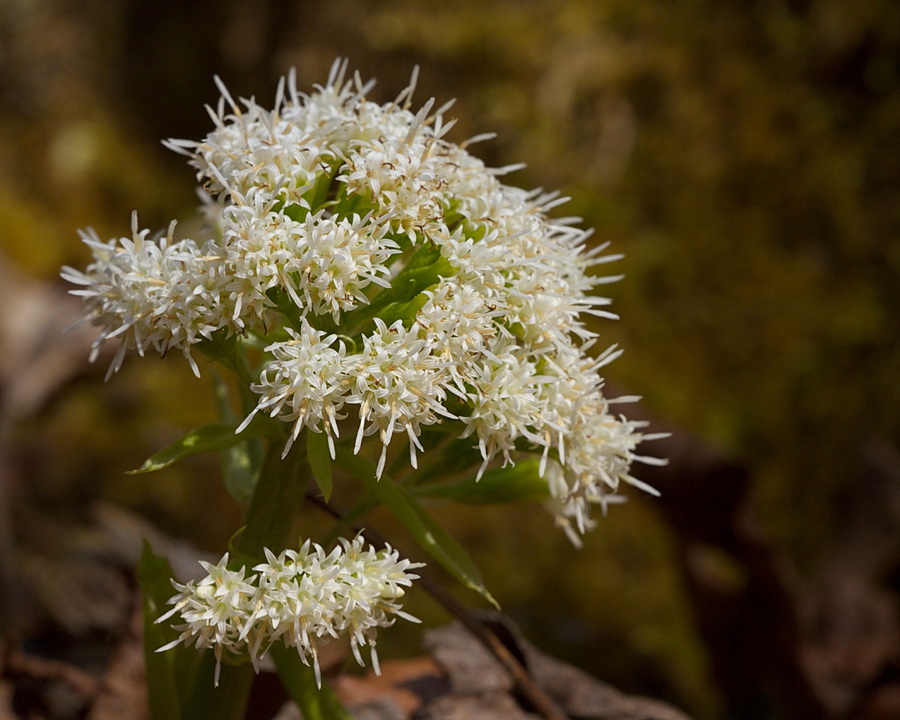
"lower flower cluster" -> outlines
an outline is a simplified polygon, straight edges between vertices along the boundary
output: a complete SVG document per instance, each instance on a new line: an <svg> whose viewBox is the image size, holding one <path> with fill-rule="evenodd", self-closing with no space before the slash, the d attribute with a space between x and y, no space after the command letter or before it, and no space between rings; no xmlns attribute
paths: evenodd
<svg viewBox="0 0 900 720"><path fill-rule="evenodd" d="M355 658L362 665L361 647L369 645L373 668L380 673L375 646L377 628L391 626L398 616L416 623L418 619L402 611L399 600L418 576L407 571L423 566L400 558L399 553L388 545L383 551L365 545L362 536L353 540L340 539L340 545L327 554L320 545L306 541L298 551L286 550L277 555L266 549L266 562L253 567L253 574L246 576L246 568L228 569L228 553L216 564L201 562L208 575L198 582L172 583L179 592L168 601L173 607L158 619L157 624L178 615L184 622L173 627L181 633L177 639L156 651L166 651L182 643L187 647L211 648L217 660L215 682L217 686L223 655L248 656L255 668L275 641L295 648L304 662L313 666L320 684L319 646L347 634Z"/></svg>

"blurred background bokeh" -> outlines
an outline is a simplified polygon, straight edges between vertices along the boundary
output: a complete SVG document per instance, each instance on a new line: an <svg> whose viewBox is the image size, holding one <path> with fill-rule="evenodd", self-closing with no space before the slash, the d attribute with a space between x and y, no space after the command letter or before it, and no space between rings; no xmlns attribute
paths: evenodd
<svg viewBox="0 0 900 720"><path fill-rule="evenodd" d="M203 105L218 99L212 77L217 73L233 93L271 103L279 76L295 66L300 88L324 81L333 58L345 55L364 77L379 79L372 99L387 101L405 86L414 64L421 68L417 100L458 98L451 140L495 130L499 137L476 150L491 165L527 162L508 182L560 190L573 199L565 208L626 256L616 267L627 279L608 288L622 320L598 325L602 343L619 343L627 352L607 370L615 387L644 396L642 411L676 436L664 451L676 454L660 501L636 497L604 518L581 552L573 549L540 508L434 509L469 548L502 606L536 643L627 691L659 697L700 718L789 718L824 711L865 718L871 694L898 681L897 602L900 579L900 342L900 5L892 0L494 0L272 1L1 0L0 19L0 333L2 477L0 504L6 630L41 637L71 642L107 626L95 618L68 619L70 552L97 552L90 529L98 510L125 509L166 534L218 554L239 521L240 511L221 488L214 457L146 476L123 475L158 448L213 416L211 380L195 380L180 360L128 359L122 372L104 384L105 365L55 350L60 317L71 313L58 272L63 263L82 267L89 258L75 231L92 225L103 238L127 234L133 208L144 226L163 228L172 217L189 222L197 204L192 169L159 144L163 137L200 139L211 127ZM803 691L778 686L792 667L810 684ZM416 611L431 623L444 619L420 597ZM33 379L47 357L70 364ZM755 635L763 645L748 652L746 639Z"/></svg>

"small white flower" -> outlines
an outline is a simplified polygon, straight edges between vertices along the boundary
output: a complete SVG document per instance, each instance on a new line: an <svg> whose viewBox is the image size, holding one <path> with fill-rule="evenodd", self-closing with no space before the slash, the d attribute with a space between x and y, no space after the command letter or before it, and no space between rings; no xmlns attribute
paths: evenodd
<svg viewBox="0 0 900 720"><path fill-rule="evenodd" d="M478 369L486 359L497 360L492 350L499 335L506 334L505 328L498 324L505 313L495 305L489 304L485 297L474 288L461 284L456 277L442 280L434 289L425 292L427 299L416 318L419 335L431 346L433 354L442 360L457 387L464 392L465 383L470 383Z"/></svg>
<svg viewBox="0 0 900 720"><path fill-rule="evenodd" d="M245 578L245 568L229 571L227 553L217 565L201 563L209 574L198 583L173 584L179 592L168 601L173 608L156 620L159 624L178 614L185 623L174 625L181 632L178 639L156 650L162 652L183 643L187 647L212 648L217 661L215 681L218 685L220 663L225 652L236 655L247 654L257 670L261 659L275 641L296 649L303 662L315 668L317 680L321 684L318 656L319 646L343 635L348 635L355 658L363 665L360 647L369 645L374 669L380 673L375 646L377 628L392 626L397 616L418 623L416 618L403 612L398 601L418 576L408 571L424 565L403 559L390 546L378 552L358 535L352 542L341 538L340 545L327 555L320 545L306 541L299 551L286 550L277 555L265 549L266 560L253 568L255 574Z"/></svg>
<svg viewBox="0 0 900 720"><path fill-rule="evenodd" d="M273 354L273 359L264 368L260 376L260 382L250 387L262 397L256 407L237 430L241 431L260 410L294 425L284 453L286 454L304 426L312 431L326 433L333 457L334 453L333 438L339 435L338 420L342 418L341 411L349 396L349 378L344 365L346 351L343 343L338 343L335 335L327 335L313 328L305 319L301 319L300 331L288 330L292 340L270 345L265 350Z"/></svg>
<svg viewBox="0 0 900 720"><path fill-rule="evenodd" d="M170 226L166 236L157 241L148 238L149 230L138 231L137 217L134 213L132 220L132 237L102 242L92 229L82 233L82 238L92 251L94 262L83 272L67 267L63 268L62 278L82 287L71 292L86 299L87 319L103 327L93 345L91 360L95 359L103 341L119 337L121 345L111 364L108 376L120 368L126 351L134 347L142 356L149 347L164 355L171 348L179 348L189 360L195 373L200 374L190 352L191 346L222 328L233 328L233 313L224 289L228 281L223 268L221 253L212 243L200 248L192 239L173 242L174 221Z"/></svg>
<svg viewBox="0 0 900 720"><path fill-rule="evenodd" d="M334 160L327 143L322 141L316 127L307 127L279 116L278 110L267 111L253 101L243 101L243 108L237 105L217 77L222 96L216 111L207 108L217 128L202 142L170 139L164 143L170 149L190 157L190 164L197 169L197 177L211 194L225 198L234 191L245 193L255 188L264 190L269 199L279 199L288 203L299 201L321 173L321 167Z"/></svg>
<svg viewBox="0 0 900 720"><path fill-rule="evenodd" d="M460 418L468 426L461 437L466 437L474 433L478 438L478 445L484 461L478 474L479 478L488 465L498 454L502 456L505 464L512 462L511 454L515 449L516 440L523 437L534 443L540 443L543 439L533 432L533 428L539 425L544 404L542 399L541 386L551 380L538 373L535 364L518 356L513 348L507 347L506 351L499 353L496 360L489 360L482 364L472 380L473 389L468 393L472 409L470 415Z"/></svg>
<svg viewBox="0 0 900 720"><path fill-rule="evenodd" d="M206 562L200 563L209 574L198 583L190 582L184 585L173 581L173 585L179 592L168 601L174 607L155 622L163 622L178 613L184 622L173 627L182 632L176 640L158 649L159 653L182 643L187 647L212 648L216 659L215 685L218 685L220 666L224 652L239 654L244 648L242 630L246 617L246 611L257 591L253 583L257 576L245 577L245 568L233 572L227 568L228 558L227 552L216 566Z"/></svg>
<svg viewBox="0 0 900 720"><path fill-rule="evenodd" d="M641 431L647 423L627 420L607 413L607 402L596 392L582 407L568 436L564 472L549 485L555 503L557 523L566 529L574 544L581 545L569 528L573 526L579 534L584 534L596 525L590 517L590 506L598 504L605 510L607 505L620 502L624 499L617 494L622 483L634 486L653 495L660 494L655 489L630 474L631 465L636 461L654 465L664 465L666 461L658 458L635 455L635 447L646 439L653 439L661 435L646 436Z"/></svg>
<svg viewBox="0 0 900 720"><path fill-rule="evenodd" d="M443 181L429 161L431 142L408 142L404 139L393 138L387 140L361 144L349 153L346 171L336 179L346 183L348 193L360 194L372 199L379 214L391 214L393 220L413 243L416 239L416 231L421 231L439 219L443 212Z"/></svg>
<svg viewBox="0 0 900 720"><path fill-rule="evenodd" d="M289 263L290 271L296 274L307 304L317 315L330 314L335 322L339 322L341 314L369 301L363 291L371 284L390 288L390 282L384 278L390 274L386 262L399 251L398 243L386 236L390 229L386 215L372 221L371 214L364 217L356 215L338 220L321 212L309 216L299 227L299 235L302 240L295 249L295 258Z"/></svg>
<svg viewBox="0 0 900 720"><path fill-rule="evenodd" d="M411 464L416 467L416 450L421 448L418 438L422 426L440 422L442 418L455 418L444 406L448 391L453 392L449 376L441 359L431 354L428 342L419 338L415 329L406 330L400 320L388 327L380 318L375 318L375 331L363 338L364 346L361 353L344 358L344 371L351 382L346 399L346 403L359 405L359 424L354 451L359 451L363 437L378 432L383 446L376 473L379 478L384 468L387 448L395 432L406 432L409 442Z"/></svg>

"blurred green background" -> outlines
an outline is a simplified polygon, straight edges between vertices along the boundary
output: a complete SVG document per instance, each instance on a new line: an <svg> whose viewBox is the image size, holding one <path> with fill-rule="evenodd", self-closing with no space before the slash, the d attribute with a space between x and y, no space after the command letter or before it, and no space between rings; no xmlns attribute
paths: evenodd
<svg viewBox="0 0 900 720"><path fill-rule="evenodd" d="M127 234L132 209L153 229L191 216L197 203L192 170L158 143L165 137L201 138L211 127L202 105L218 98L211 76L219 74L233 93L271 103L279 75L296 66L300 88L322 81L336 55L378 82L372 99L388 101L405 85L414 64L421 67L418 100L458 98L451 140L495 130L500 137L475 149L490 164L529 163L508 181L526 187L558 188L573 198L563 212L580 216L627 258L616 265L628 277L608 289L623 320L600 325L601 341L621 343L627 353L607 370L613 383L644 397L645 409L679 432L698 436L750 470L753 480L751 504L769 538L804 578L813 575L836 539L848 495L863 475L862 452L872 442L895 447L900 435L898 312L900 301L900 5L890 0L584 0L258 2L249 0L183 2L4 0L0 5L0 253L21 271L60 286L59 265L84 266L88 257L74 230L93 225L103 238ZM627 690L661 697L702 718L721 717L727 704L715 682L680 579L671 532L650 500L638 499L604 518L582 551L574 551L538 507L442 514L477 558L489 586L504 606L539 643ZM139 511L164 530L218 553L238 522L239 511L221 490L214 462L201 460L151 476L124 478L123 472L213 413L209 379L193 380L184 362L134 358L105 386L99 366L14 430L27 461L29 483L17 496L72 515L100 496ZM420 614L437 623L441 614L420 597Z"/></svg>

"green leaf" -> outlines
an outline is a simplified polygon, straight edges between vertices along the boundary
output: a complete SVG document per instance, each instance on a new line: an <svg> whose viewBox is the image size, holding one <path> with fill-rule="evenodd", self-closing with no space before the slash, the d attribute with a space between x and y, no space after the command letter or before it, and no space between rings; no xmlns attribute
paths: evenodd
<svg viewBox="0 0 900 720"><path fill-rule="evenodd" d="M249 440L245 443L240 443L224 450L220 454L225 487L231 496L240 503L246 503L251 497L256 483L259 463L255 461L254 440Z"/></svg>
<svg viewBox="0 0 900 720"><path fill-rule="evenodd" d="M428 458L427 462L420 462L418 468L404 477L402 484L406 487L428 483L436 477L446 478L445 482L452 478L463 477L468 478L473 476L476 468L483 462L482 456L472 445L471 440L452 436L462 433L465 427L460 421L450 421L428 426L419 438L425 448L424 456ZM450 412L454 412L453 399L447 401Z"/></svg>
<svg viewBox="0 0 900 720"><path fill-rule="evenodd" d="M420 293L407 302L394 302L386 306L381 312L379 316L388 326L392 325L396 320L401 320L406 328L411 327L416 317L419 310L424 306L429 297L424 293Z"/></svg>
<svg viewBox="0 0 900 720"><path fill-rule="evenodd" d="M282 212L285 215L295 222L303 222L309 214L309 209L302 205L294 203L283 207ZM321 183L322 178L318 178L317 184ZM312 193L315 194L315 188Z"/></svg>
<svg viewBox="0 0 900 720"><path fill-rule="evenodd" d="M420 293L438 282L439 278L454 275L456 271L446 258L442 256L439 248L430 243L424 243L412 254L404 267L391 281L391 287L384 290L374 297L370 303L345 314L343 322L344 327L354 329L349 334L361 332L376 316L388 323L388 316L393 321L407 318L424 304L427 298L414 299Z"/></svg>
<svg viewBox="0 0 900 720"><path fill-rule="evenodd" d="M375 490L380 501L392 511L420 546L460 582L467 587L477 592L499 609L499 605L486 588L477 567L463 548L437 521L432 518L406 490L386 475L376 481L374 464L367 460L351 454L348 450L339 449L337 460L339 464Z"/></svg>
<svg viewBox="0 0 900 720"><path fill-rule="evenodd" d="M170 581L172 571L168 560L153 553L149 544L145 540L137 571L138 578L143 594L144 653L151 717L155 720L181 720L182 710L176 679L176 662L179 653L183 653L185 649L178 647L163 653L156 653L157 649L175 640L179 633L167 624L157 624L156 619L165 611L167 599L174 593Z"/></svg>
<svg viewBox="0 0 900 720"><path fill-rule="evenodd" d="M266 296L272 301L274 309L285 317L290 327L299 328L301 324L301 311L290 297L289 293L282 286L275 286L266 291Z"/></svg>
<svg viewBox="0 0 900 720"><path fill-rule="evenodd" d="M223 423L212 423L192 430L179 440L156 453L144 462L141 467L127 472L127 474L140 474L156 471L169 466L182 459L207 452L222 450L233 446L249 438L271 434L271 424L268 419L256 417L241 433L235 433L235 426Z"/></svg>
<svg viewBox="0 0 900 720"><path fill-rule="evenodd" d="M197 346L202 353L210 359L220 363L237 373L240 378L248 384L255 380L248 367L240 336L224 329L214 332L211 337L203 339Z"/></svg>
<svg viewBox="0 0 900 720"><path fill-rule="evenodd" d="M222 467L224 484L229 494L242 504L249 501L256 483L263 452L262 444L259 438L249 438L244 442L240 442L219 452ZM219 374L214 372L213 377L215 399L220 418L224 423L237 425L239 421L230 402L228 385Z"/></svg>
<svg viewBox="0 0 900 720"><path fill-rule="evenodd" d="M303 663L297 652L282 645L273 645L269 651L274 661L280 678L284 687L300 709L305 720L353 720L353 716L344 708L332 690L324 682L321 688L317 687L314 669Z"/></svg>
<svg viewBox="0 0 900 720"><path fill-rule="evenodd" d="M307 459L314 478L326 502L330 499L333 483L330 451L326 434L312 431L311 429L306 429L307 441Z"/></svg>
<svg viewBox="0 0 900 720"><path fill-rule="evenodd" d="M548 484L539 474L540 460L527 460L505 468L498 468L487 471L478 482L471 478L457 482L422 485L408 489L411 495L452 500L460 503L484 505L509 503L524 500L542 500L548 497Z"/></svg>

